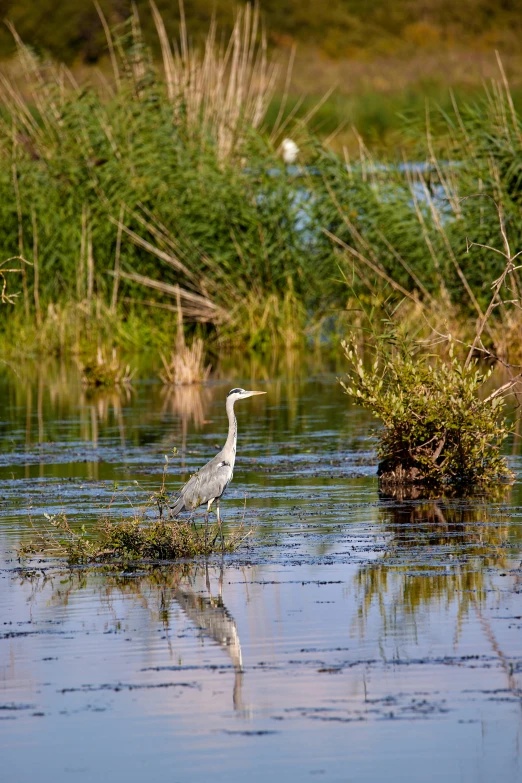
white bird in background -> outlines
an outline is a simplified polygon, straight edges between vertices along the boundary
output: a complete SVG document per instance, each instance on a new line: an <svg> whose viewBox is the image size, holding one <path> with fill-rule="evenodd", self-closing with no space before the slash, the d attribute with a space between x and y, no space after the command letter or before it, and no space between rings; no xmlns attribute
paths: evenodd
<svg viewBox="0 0 522 783"><path fill-rule="evenodd" d="M288 165L294 164L296 161L300 151L296 143L292 140L288 138L285 138L281 145L283 161Z"/></svg>

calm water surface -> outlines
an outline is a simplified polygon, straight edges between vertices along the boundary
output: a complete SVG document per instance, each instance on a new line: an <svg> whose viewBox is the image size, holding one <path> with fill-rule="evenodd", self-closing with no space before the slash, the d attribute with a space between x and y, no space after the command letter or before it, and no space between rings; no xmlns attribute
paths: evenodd
<svg viewBox="0 0 522 783"><path fill-rule="evenodd" d="M522 501L520 481L498 500L412 500L379 496L369 416L348 404L332 375L259 381L235 376L204 389L164 391L154 381L137 383L132 392L86 395L73 368L54 365L0 370L0 735L1 781L137 781L160 778L170 781L304 781L522 781ZM255 523L255 539L238 554L195 564L172 565L150 575L72 571L47 559L22 570L12 548L45 522L45 515L64 511L75 524L89 526L114 495L113 508L127 514L159 483L165 455L172 454L168 480L173 489L222 445L226 427L223 401L230 386L266 389L268 395L238 403L239 453L234 480L222 505L227 526ZM522 467L516 447L508 443L510 465L520 474Z"/></svg>

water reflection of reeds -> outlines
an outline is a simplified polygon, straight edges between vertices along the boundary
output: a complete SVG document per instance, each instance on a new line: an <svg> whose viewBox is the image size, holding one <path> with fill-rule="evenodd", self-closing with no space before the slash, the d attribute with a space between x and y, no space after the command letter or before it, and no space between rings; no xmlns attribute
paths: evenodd
<svg viewBox="0 0 522 783"><path fill-rule="evenodd" d="M89 412L89 419L82 418L83 432L85 440L91 440L93 447L98 447L99 425L108 423L112 415L117 424L122 448L126 446L125 428L123 410L124 405L130 402L132 395L132 387L123 386L112 389L103 389L87 392L82 389L80 393L79 402L81 409Z"/></svg>
<svg viewBox="0 0 522 783"><path fill-rule="evenodd" d="M188 424L192 424L197 431L206 423L206 414L211 398L211 392L207 387L200 385L192 385L188 386L164 386L161 393L162 399L162 414L168 413L180 420L186 430Z"/></svg>
<svg viewBox="0 0 522 783"><path fill-rule="evenodd" d="M206 422L206 414L212 398L211 389L199 384L193 384L189 386L165 386L162 390L162 415L168 414L179 421L181 429L181 467L185 467L185 458L187 446L187 435L190 425L197 431L201 429Z"/></svg>
<svg viewBox="0 0 522 783"><path fill-rule="evenodd" d="M483 604L487 592L490 569L508 568L509 558L508 550L510 529L509 520L500 506L487 499L462 500L443 498L417 500L392 498L381 496L380 514L386 539L385 551L381 559L361 568L356 575L356 590L359 604L357 620L359 634L363 636L372 605L378 607L385 633L392 632L401 625L412 621L418 613L428 609L431 604L457 607L457 634L461 622L471 609Z"/></svg>
<svg viewBox="0 0 522 783"><path fill-rule="evenodd" d="M123 446L125 441L122 412L123 406L129 403L132 393L130 388L87 390L82 386L78 369L73 363L58 362L54 360L44 360L36 367L31 363L21 364L12 376L8 389L12 397L11 403L18 409L25 409L25 442L27 446L36 442L41 443L52 438L56 423L68 419L75 419L80 408L80 425L83 438L97 445L99 424L109 422L111 410L120 428L120 435ZM82 412L88 412L87 417L82 416Z"/></svg>

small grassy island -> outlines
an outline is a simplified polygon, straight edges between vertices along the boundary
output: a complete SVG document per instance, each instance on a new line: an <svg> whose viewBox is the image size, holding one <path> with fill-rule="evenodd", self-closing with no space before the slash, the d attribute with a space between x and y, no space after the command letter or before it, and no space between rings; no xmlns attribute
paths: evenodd
<svg viewBox="0 0 522 783"><path fill-rule="evenodd" d="M475 362L464 366L454 354L452 344L448 360L435 356L413 354L404 344L387 351L381 342L376 349L375 361L370 370L365 369L354 338L343 344L349 365L348 380L341 384L357 402L370 410L382 421L384 428L379 434L378 456L380 460L378 473L381 484L421 483L433 487L451 486L460 488L477 487L486 488L500 481L509 481L512 475L500 453L500 448L509 431L503 413L504 401L502 395L494 392L482 399L480 392L492 370L482 372Z"/></svg>

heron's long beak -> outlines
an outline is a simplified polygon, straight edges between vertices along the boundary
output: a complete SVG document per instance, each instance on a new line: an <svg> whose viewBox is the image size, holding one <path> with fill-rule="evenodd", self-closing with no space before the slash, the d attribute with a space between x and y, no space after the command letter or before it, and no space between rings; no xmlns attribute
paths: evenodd
<svg viewBox="0 0 522 783"><path fill-rule="evenodd" d="M246 398L247 397L258 395L266 394L268 392L262 391L248 391L242 396Z"/></svg>

